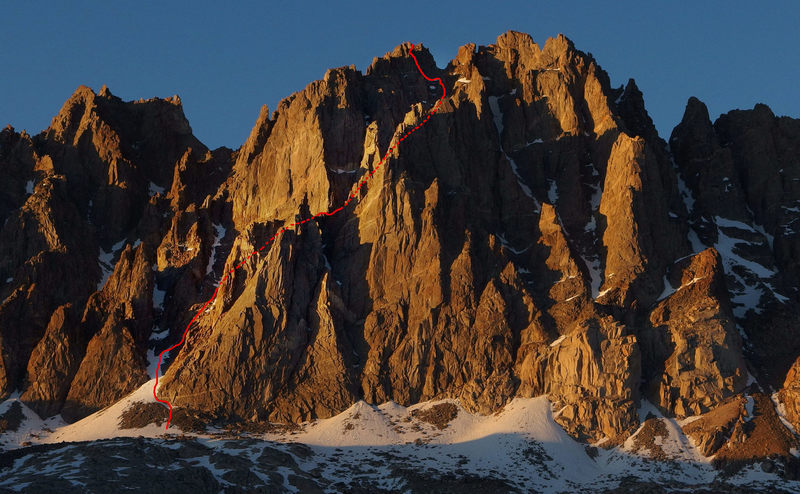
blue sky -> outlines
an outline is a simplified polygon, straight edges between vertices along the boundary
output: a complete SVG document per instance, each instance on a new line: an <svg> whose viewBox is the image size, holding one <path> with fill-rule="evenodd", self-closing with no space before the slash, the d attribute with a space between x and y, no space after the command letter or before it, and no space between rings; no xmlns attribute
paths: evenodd
<svg viewBox="0 0 800 494"><path fill-rule="evenodd" d="M768 104L776 114L800 117L800 54L800 2L778 1L755 7L755 2L600 2L472 1L333 2L295 1L230 2L236 5L221 7L222 2L78 1L65 2L4 2L0 10L0 127L7 123L35 134L43 129L76 87L82 83L98 90L104 84L124 100L179 94L195 134L211 148L223 145L236 148L245 140L263 103L274 109L279 100L324 75L326 68L354 64L359 70L403 41L420 42L429 47L442 68L464 43L490 44L508 28L530 33L538 44L559 33L567 34L583 52L591 52L617 87L633 77L645 95L646 105L662 137L666 138L680 119L687 99L695 95L708 105L713 118L734 108L750 108L759 101Z"/></svg>

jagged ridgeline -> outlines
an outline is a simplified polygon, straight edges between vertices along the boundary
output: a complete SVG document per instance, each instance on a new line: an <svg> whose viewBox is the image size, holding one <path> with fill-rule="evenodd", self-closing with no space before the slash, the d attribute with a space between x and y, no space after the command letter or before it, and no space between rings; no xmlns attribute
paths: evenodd
<svg viewBox="0 0 800 494"><path fill-rule="evenodd" d="M800 240L800 121L774 115L766 106L725 114L712 124L704 104L692 98L668 143L658 136L634 81L616 89L594 59L560 35L539 47L528 35L508 31L491 46L465 45L443 70L423 47L417 56L424 72L443 79L448 92L440 111L401 145L342 213L301 225L235 270L189 332L186 344L168 356L159 394L178 408L222 420L297 422L336 415L358 400L407 404L444 397L456 398L470 411L490 414L514 397L549 396L560 424L577 439L615 443L639 426L638 406L646 399L677 418L725 412L733 417L716 437L697 425L694 432L709 454L721 448L747 407L739 402L754 399L766 425L786 435L785 450L795 441L761 390L778 389L789 420L800 426L800 370L788 371L800 352L797 335ZM282 227L309 213L338 208L403 131L421 122L442 91L419 76L405 43L371 64L363 74L353 67L336 68L284 100L272 114L264 107L247 141L238 150L208 149L193 136L178 97L124 102L105 89L78 88L45 131L35 137L6 128L0 135L0 395L21 391L21 399L43 417L59 414L72 421L113 403L154 376L153 356L176 342L222 276Z"/></svg>

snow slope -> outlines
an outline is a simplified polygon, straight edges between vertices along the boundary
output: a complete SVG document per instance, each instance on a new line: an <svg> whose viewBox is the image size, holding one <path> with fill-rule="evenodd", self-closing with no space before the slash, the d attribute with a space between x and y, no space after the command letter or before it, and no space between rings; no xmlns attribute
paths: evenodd
<svg viewBox="0 0 800 494"><path fill-rule="evenodd" d="M347 484L368 478L373 484L389 490L402 490L408 479L397 473L398 464L432 476L464 472L474 476L500 479L523 491L558 492L614 488L627 475L665 485L704 485L719 479L718 474L681 431L679 422L661 416L657 409L645 401L639 411L642 421L650 414L665 421L667 434L657 442L668 460L653 461L648 451L634 448L637 431L622 445L611 449L591 448L569 437L554 420L551 403L544 397L514 399L495 415L470 414L454 400L431 401L407 407L390 402L375 406L359 401L337 416L302 424L299 429L251 435L238 446L232 446L231 437L216 431L200 435L192 434L198 441L214 450L240 449L254 461L266 446L288 448L295 442L310 446L314 455L293 457L304 471L317 471L323 478ZM180 431L173 427L167 436L162 426L152 424L140 429L121 430L118 425L123 411L135 402L154 402L152 380L117 403L70 425L57 417L43 421L23 405L25 420L19 431L0 435L0 445L13 450L21 445L87 441L123 437L148 437L168 444ZM800 483L787 482L764 472L756 465L725 481L745 486L763 484L766 480L791 489L800 489ZM421 420L414 412L444 405L457 408L457 415L442 429ZM221 482L226 471L214 466L209 457L199 457L190 461L207 468ZM13 397L0 405L0 414L19 398Z"/></svg>

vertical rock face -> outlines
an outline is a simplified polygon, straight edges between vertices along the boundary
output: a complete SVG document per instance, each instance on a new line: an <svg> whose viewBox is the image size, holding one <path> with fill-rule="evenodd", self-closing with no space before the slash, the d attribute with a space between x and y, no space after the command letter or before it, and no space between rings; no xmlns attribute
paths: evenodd
<svg viewBox="0 0 800 494"><path fill-rule="evenodd" d="M708 249L676 264L671 275L670 288L677 285L674 292L656 305L649 315L650 326L641 332L641 338L647 350L644 363L649 381L648 390L650 400L668 413L680 418L705 413L728 397L743 390L747 382L747 369L742 355L741 342L727 299L720 257L714 249Z"/></svg>
<svg viewBox="0 0 800 494"><path fill-rule="evenodd" d="M108 404L118 400L148 380L144 360L136 348L131 332L128 327L114 328L112 324L106 324L101 331L92 338L87 346L85 356L72 382L61 412L62 416L69 421L77 420L102 408Z"/></svg>
<svg viewBox="0 0 800 494"><path fill-rule="evenodd" d="M231 413L243 419L304 420L312 418L310 410L327 410L334 413L353 402L354 394L346 372L349 355L345 354L341 339L342 308L337 287L332 283L321 252L320 232L316 226L309 225L296 234L286 234L261 258L253 258L250 264L235 272L230 284L224 285L208 316L217 322L192 333L187 344L200 352L182 352L172 366L176 371L165 375L161 394L179 406L186 406L200 400L207 411ZM248 240L240 237L232 252L251 252L253 247ZM260 240L257 232L249 240ZM209 359L217 363L211 367L207 365ZM266 266L281 266L277 270Z"/></svg>
<svg viewBox="0 0 800 494"><path fill-rule="evenodd" d="M424 47L414 47L424 72L443 81L448 93L437 113L399 145L376 172L380 160L405 132L424 120L442 91L419 76L406 43L374 61L364 73L352 67L337 68L281 102L272 114L264 107L242 148L209 150L193 137L177 97L125 103L108 92L79 87L43 134L33 137L7 128L0 133L0 394L16 391L39 413L75 419L109 404L148 380L146 360L174 343L223 278L216 297L189 329L186 344L166 357L159 395L177 406L225 418L295 422L335 415L356 401L413 403L444 397L457 398L469 410L491 414L515 396L547 395L556 404L556 420L574 436L594 442L635 430L642 398L677 417L709 413L742 393L750 371L763 383L782 382L797 353L797 267L792 222L796 219L798 122L773 116L766 107L729 113L713 124L703 103L691 98L668 146L658 135L634 81L615 89L597 62L561 35L539 46L527 34L507 32L491 46L467 45L441 70ZM352 193L358 197L340 212L287 231L256 256L247 257L285 225L340 206ZM777 349L772 337L790 341ZM719 438L702 436L713 447Z"/></svg>
<svg viewBox="0 0 800 494"><path fill-rule="evenodd" d="M639 399L638 384L641 373L640 365L641 359L636 337L628 333L625 327L607 318L589 320L579 325L564 339L551 344L544 364L541 388L554 402L556 410L556 421L576 437L595 441L608 437L612 438L638 425L637 407Z"/></svg>
<svg viewBox="0 0 800 494"><path fill-rule="evenodd" d="M798 357L787 374L783 387L778 394L779 401L783 404L786 417L790 422L796 431L800 429L800 357Z"/></svg>
<svg viewBox="0 0 800 494"><path fill-rule="evenodd" d="M676 235L680 230L669 222L669 183L663 184L659 169L659 161L645 140L640 137L630 137L622 132L615 141L609 158L599 212L605 219L606 226L602 240L606 252L605 263L605 276L603 286L604 300L611 300L624 307L630 307L634 304L649 305L662 290L661 275L667 265L666 261L686 252L686 246L681 237Z"/></svg>
<svg viewBox="0 0 800 494"><path fill-rule="evenodd" d="M227 287L188 345L195 350L182 352L165 376L162 395L180 405L223 414L279 420L302 420L334 414L359 397L371 402L391 400L406 404L446 396L458 397L467 408L486 413L496 410L516 394L548 394L574 408L562 415L570 430L585 437L613 436L635 425L640 361L635 334L598 312L591 299L607 257L601 248L603 233L593 226L605 213L618 220L617 208L628 216L627 226L608 226L606 238L620 261L640 266L619 276L624 287L618 305L628 308L643 293L645 305L661 292L665 252L681 251L659 240L672 230L639 225L652 203L665 224L673 187L656 152L648 158L643 137L628 137L624 123L614 116L610 100L614 93L596 63L561 36L540 49L526 34L506 33L493 47L464 47L443 74L424 50L420 57L424 70L447 81L454 89L438 114L403 144L362 191L359 202L336 217L319 223L318 241L300 232L302 265L281 244L271 247L264 261L248 261ZM241 256L299 211L324 211L345 197L404 129L418 124L435 100L437 88L420 81L404 44L374 63L363 76L352 69L337 69L282 103L271 119L263 111L232 172L233 220L248 240L237 240L225 270L230 270ZM632 202L620 179L637 167L640 204ZM628 287L651 277L659 281L628 295ZM624 189L619 198L606 200L602 188ZM569 332L569 341L556 348L548 344ZM310 321L327 321L328 331L320 333ZM268 183L252 179L266 174L280 178ZM319 296L333 307L322 311ZM623 250L634 243L633 255Z"/></svg>
<svg viewBox="0 0 800 494"><path fill-rule="evenodd" d="M187 164L175 162L192 147L196 153L206 153L206 148L193 137L177 98L124 103L105 88L98 94L80 86L54 119L49 129L34 138L7 127L0 137L0 171L3 175L0 205L0 349L0 394L22 390L22 399L43 415L58 413L67 398L82 410L71 414L75 418L106 405L135 388L146 374L143 362L156 316L162 317L162 307L153 312L153 252L167 230L169 216L187 214L171 211L162 191L168 189L174 174L202 160ZM203 208L197 192L216 193L229 168L230 153L220 150L205 162L222 169L220 178L207 171L200 181L180 188L172 195L188 195L199 204L180 204L185 210L211 209L210 203ZM165 284L184 277L186 269L174 269L164 279ZM114 363L119 353L108 345L124 348L120 363ZM102 384L104 370L118 374ZM187 292L190 299L197 296L198 288ZM86 360L87 344L93 353ZM133 254L130 244L140 244Z"/></svg>
<svg viewBox="0 0 800 494"><path fill-rule="evenodd" d="M57 172L65 174L70 180L70 191L80 204L81 210L87 212L92 223L99 228L97 234L102 245L108 247L136 225L139 213L147 198L150 182L161 188L169 185L173 165L187 147L206 149L192 135L188 122L183 115L179 98L164 100L156 99L131 103L123 102L104 87L98 95L82 85L65 104L44 134L44 147L53 160ZM90 211L87 201L93 202Z"/></svg>
<svg viewBox="0 0 800 494"><path fill-rule="evenodd" d="M63 176L50 175L40 181L22 205L7 217L0 233L0 277L4 282L0 295L0 345L3 363L0 367L0 389L4 394L20 387L26 365L33 349L42 337L54 311L64 304L72 303L80 308L95 287L100 268L84 254L97 248L91 242L92 231L82 221L78 210L69 199L68 184Z"/></svg>
<svg viewBox="0 0 800 494"><path fill-rule="evenodd" d="M746 351L758 378L776 388L781 385L788 370L800 350L794 325L800 315L792 298L796 296L798 280L793 261L795 238L793 224L797 217L796 204L800 197L800 169L796 158L797 142L800 132L796 119L776 118L765 105L758 105L752 110L734 111L722 116L712 125L704 104L692 97L688 102L684 118L671 134L670 145L685 186L683 192L689 206L690 237L696 249L703 245L715 247L721 257L733 312L739 327L747 339Z"/></svg>
<svg viewBox="0 0 800 494"><path fill-rule="evenodd" d="M44 418L57 414L70 389L70 385L81 362L86 341L81 341L84 337L83 332L79 331L79 321L70 304L65 304L54 311L43 336L31 353L27 368L28 385L20 399Z"/></svg>

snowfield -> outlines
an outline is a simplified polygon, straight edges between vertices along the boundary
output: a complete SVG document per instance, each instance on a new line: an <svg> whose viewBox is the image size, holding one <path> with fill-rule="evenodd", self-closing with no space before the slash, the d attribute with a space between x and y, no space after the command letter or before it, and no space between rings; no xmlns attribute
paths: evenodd
<svg viewBox="0 0 800 494"><path fill-rule="evenodd" d="M341 487L365 479L377 488L402 491L412 481L397 473L399 464L434 477L459 472L482 478L500 479L511 489L557 492L613 488L626 476L667 485L704 485L719 479L719 474L681 431L680 426L687 422L662 417L657 408L644 400L639 413L643 422L648 415L663 419L668 434L656 440L667 460L653 461L649 451L635 446L641 427L621 445L610 449L595 448L575 441L555 422L551 403L544 397L514 399L499 412L490 415L470 414L455 400L430 401L407 407L390 402L375 406L360 401L334 417L301 424L299 428L269 433L232 436L212 428L206 434L186 434L210 453L187 460L189 466L201 466L211 473L223 487L230 485L229 469L213 463L217 454L236 454L256 463L266 447L291 453L295 444L304 444L313 454L292 456L302 471L313 472ZM176 436L182 432L173 426L167 435L163 426L153 424L137 429L119 429L121 414L135 402L154 403L152 379L117 403L72 424L67 424L59 417L43 420L22 404L25 419L18 431L1 434L0 443L4 449L17 449L24 445L67 443L93 441L97 444L120 438L149 438L150 444L172 449L182 447ZM724 481L735 485L761 487L765 482L800 491L800 483L784 481L755 465ZM456 410L456 416L440 428L421 419L416 413L444 405ZM13 469L0 474L0 486L10 487L14 478L20 483L30 468L25 461L18 460ZM64 449L72 460L56 470L61 473L70 465L77 469L81 466L74 449ZM291 470L281 473L286 491L296 490L289 482ZM0 414L19 399L14 396L0 404ZM120 456L119 464L121 469L129 459Z"/></svg>

